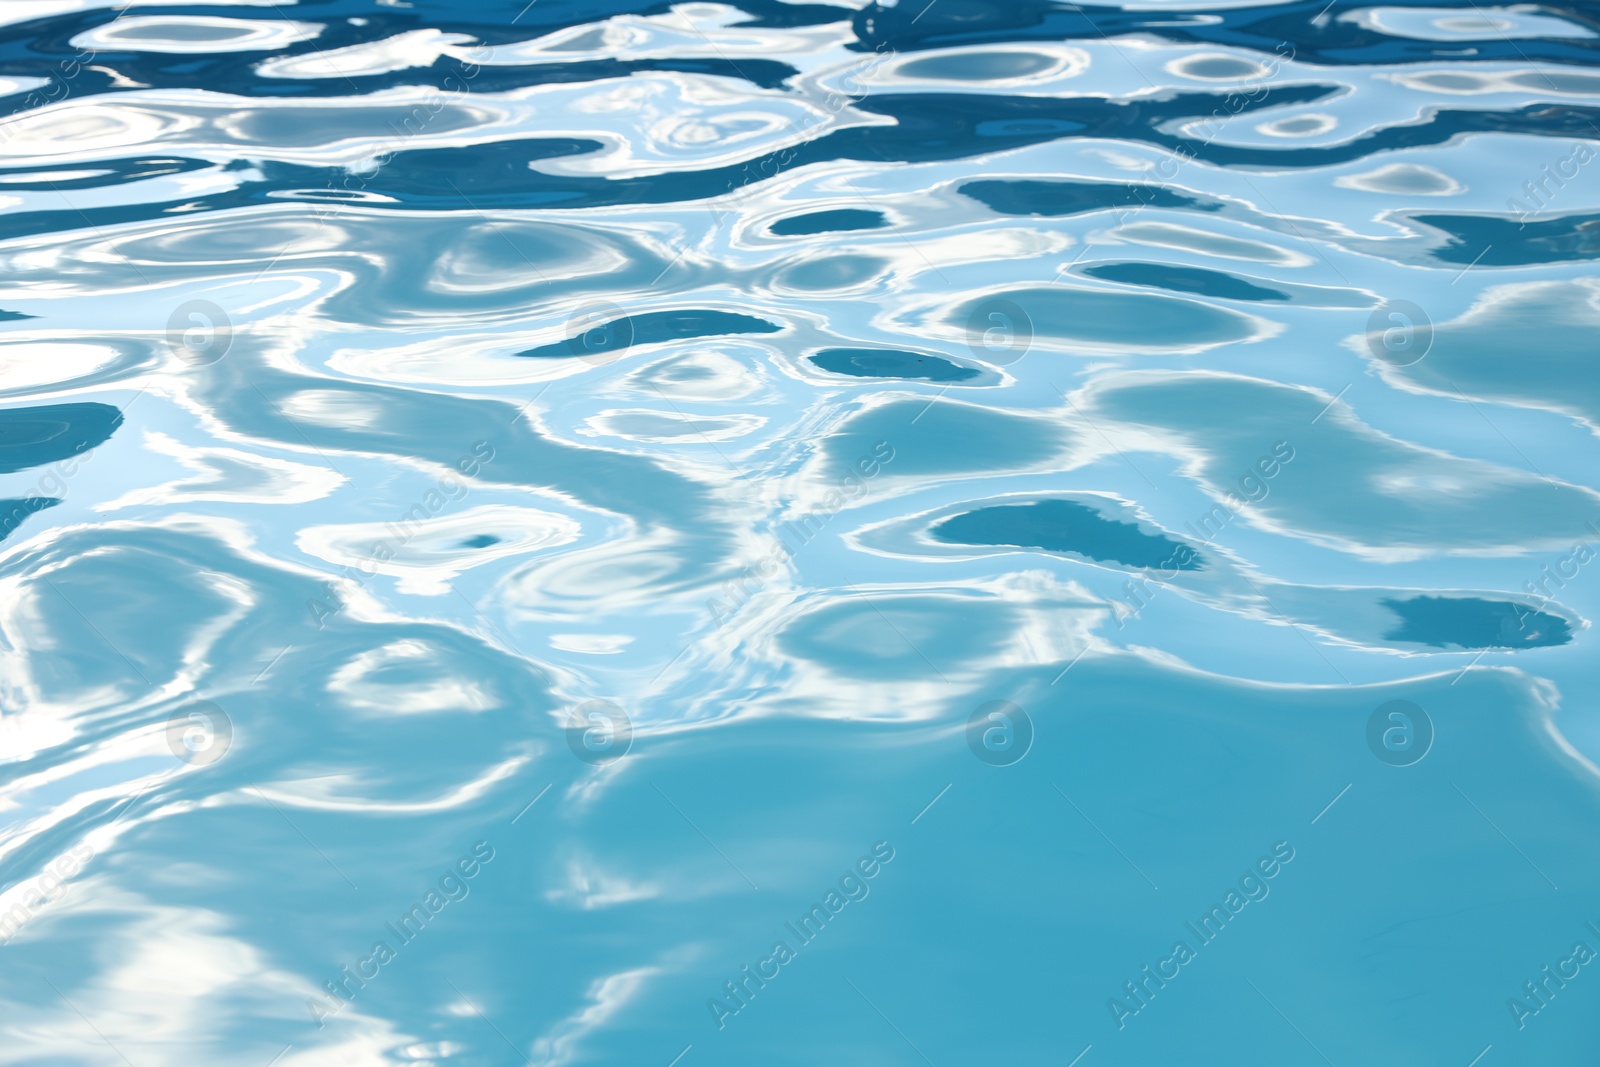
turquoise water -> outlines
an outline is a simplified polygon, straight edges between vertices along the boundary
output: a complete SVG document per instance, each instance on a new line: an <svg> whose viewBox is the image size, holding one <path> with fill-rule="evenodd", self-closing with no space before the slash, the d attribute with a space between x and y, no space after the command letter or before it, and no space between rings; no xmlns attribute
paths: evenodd
<svg viewBox="0 0 1600 1067"><path fill-rule="evenodd" d="M1598 105L1600 19L1591 5L1041 2L577 4L560 0L287 0L207 4L8 0L0 14L0 910L0 1063L39 1065L1051 1065L1244 1064L1441 1067L1593 1063L1600 996L1600 718L1588 620L1600 612Z"/></svg>

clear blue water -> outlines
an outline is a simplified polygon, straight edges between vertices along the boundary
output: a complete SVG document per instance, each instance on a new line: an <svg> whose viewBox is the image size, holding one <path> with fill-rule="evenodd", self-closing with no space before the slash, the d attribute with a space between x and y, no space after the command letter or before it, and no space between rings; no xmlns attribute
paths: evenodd
<svg viewBox="0 0 1600 1067"><path fill-rule="evenodd" d="M250 0L212 4L5 0L0 29L0 1063L38 1065L1052 1065L1244 1064L1427 1067L1592 1064L1600 999L1600 721L1589 619L1600 613L1600 240L1600 16L1594 6L1155 2L580 3L557 0Z"/></svg>

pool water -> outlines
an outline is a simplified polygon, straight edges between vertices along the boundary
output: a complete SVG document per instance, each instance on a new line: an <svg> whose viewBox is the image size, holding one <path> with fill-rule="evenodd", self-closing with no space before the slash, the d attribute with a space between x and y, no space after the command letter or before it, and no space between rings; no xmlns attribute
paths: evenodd
<svg viewBox="0 0 1600 1067"><path fill-rule="evenodd" d="M1501 5L1011 0L616 2L445 0L9 0L0 13L0 1063L34 1065L911 1065L1477 1067L1592 1062L1600 997L1600 718L1589 619L1600 613L1600 241L1600 14L1588 4Z"/></svg>

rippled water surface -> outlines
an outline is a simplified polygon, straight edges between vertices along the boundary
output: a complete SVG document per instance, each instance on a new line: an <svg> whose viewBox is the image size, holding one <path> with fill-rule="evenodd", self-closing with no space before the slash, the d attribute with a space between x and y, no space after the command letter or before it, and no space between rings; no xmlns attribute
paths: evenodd
<svg viewBox="0 0 1600 1067"><path fill-rule="evenodd" d="M1600 1001L1600 721L1588 618L1600 611L1600 183L1600 15L1593 4L1047 2L412 0L4 0L0 30L0 1063L39 1065L1054 1065L1242 1064L1443 1067L1592 1063Z"/></svg>

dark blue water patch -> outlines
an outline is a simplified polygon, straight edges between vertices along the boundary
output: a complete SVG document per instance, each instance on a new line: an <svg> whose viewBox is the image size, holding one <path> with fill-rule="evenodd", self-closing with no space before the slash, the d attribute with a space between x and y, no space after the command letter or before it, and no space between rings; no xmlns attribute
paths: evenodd
<svg viewBox="0 0 1600 1067"><path fill-rule="evenodd" d="M1320 3L1287 3L1264 9L1251 7L1209 13L1205 19L1180 19L1162 10L1123 10L1113 6L1062 5L1052 0L940 0L939 4L845 6L777 0L737 0L738 25L750 27L802 27L852 20L856 38L846 46L855 51L912 53L926 49L1009 42L1086 40L1096 42L1131 34L1185 44L1211 44L1256 51L1266 58L1281 57L1284 42L1293 42L1302 61L1325 66L1413 63L1460 55L1459 43L1403 39L1327 15ZM533 6L516 0L463 4L456 0L410 0L401 9L367 0L317 0L312 14L324 29L316 41L296 42L278 53L288 55L374 43L423 26L466 35L490 45L522 41L568 27L626 15L657 15L666 7L657 0L542 0ZM137 52L109 46L84 63L74 80L105 80L88 91L119 88L110 71L161 89L193 86L161 75L184 71L199 59L210 63L199 72L209 86L219 75L246 76L251 65L235 53L201 56ZM56 64L79 51L69 43L76 34L113 21L119 12L112 7L23 20L10 26L0 43L0 72L50 77L48 70L9 70L9 66ZM1575 65L1593 57L1584 40L1533 38L1512 40L1487 32L1471 42L1474 60ZM1594 27L1586 4L1541 3L1542 12ZM295 89L257 84L257 89L288 94ZM302 91L324 90L323 85L295 84ZM455 70L457 62L442 61L434 66ZM388 81L361 84L388 87ZM358 15L364 25L347 22Z"/></svg>
<svg viewBox="0 0 1600 1067"><path fill-rule="evenodd" d="M909 61L899 66L896 74L900 77L934 81L979 82L1020 78L1047 73L1058 67L1058 60L1047 53L1008 49L1004 51L968 52L930 56Z"/></svg>
<svg viewBox="0 0 1600 1067"><path fill-rule="evenodd" d="M1074 40L1101 42L1132 34L1188 44L1211 44L1255 51L1265 60L1284 58L1283 43L1292 42L1297 60L1319 66L1355 66L1426 62L1461 56L1462 43L1404 39L1328 15L1324 3L1292 3L1209 12L1204 19L1180 19L1163 10L1126 10L1106 5L1064 5L1052 0L940 0L935 4L865 5L853 19L858 40L850 48L870 52L891 48L904 54L929 48L1034 41L1053 43ZM1512 39L1490 31L1471 41L1473 61L1580 64L1594 61L1589 41L1569 39ZM1582 3L1540 5L1541 14L1560 16L1578 25L1595 28L1594 19ZM1399 6L1437 6L1427 0L1399 0Z"/></svg>
<svg viewBox="0 0 1600 1067"><path fill-rule="evenodd" d="M934 526L931 532L936 539L953 544L1010 546L1076 554L1098 561L1137 567L1190 571L1202 569L1203 560L1189 544L1146 532L1136 524L1107 518L1096 509L1073 500L1047 499L1024 504L989 506L954 516Z"/></svg>
<svg viewBox="0 0 1600 1067"><path fill-rule="evenodd" d="M599 355L622 351L635 346L715 336L742 334L769 334L781 331L780 325L758 317L709 309L655 312L625 317L594 324L591 328L566 340L521 352L519 356L534 358L562 358Z"/></svg>
<svg viewBox="0 0 1600 1067"><path fill-rule="evenodd" d="M264 179L208 195L158 201L0 214L0 240L76 228L121 226L154 219L180 205L190 214L229 210L292 199L303 189L359 190L393 198L401 209L452 210L595 207L693 201L718 196L796 168L842 159L887 162L937 161L1049 142L1076 131L1119 135L1133 114L1121 105L958 94L876 95L855 105L894 120L882 126L852 127L736 165L706 170L617 179L541 173L528 165L544 160L600 151L606 146L592 138L523 138L474 146L470 154L453 147L399 150L376 175L352 175L346 167L321 167L268 160L258 164ZM978 124L1019 120L998 133L992 125L980 139ZM1093 130L1082 121L1085 114L1094 117ZM1019 121L1062 119L1061 124Z"/></svg>
<svg viewBox="0 0 1600 1067"><path fill-rule="evenodd" d="M156 219L177 206L191 213L222 211L293 199L306 189L358 190L390 197L400 209L463 210L602 207L621 204L674 203L715 197L796 168L843 159L888 162L931 162L1062 139L1070 131L1053 120L1071 123L1085 135L1112 137L1168 149L1182 147L1200 160L1217 165L1328 167L1379 151L1434 145L1477 130L1567 137L1579 116L1561 107L1490 113L1438 111L1425 123L1376 132L1348 144L1298 150L1227 145L1165 132L1174 123L1211 115L1227 97L1219 94L1185 94L1167 100L1127 103L929 93L871 96L855 106L894 120L888 124L850 128L740 164L720 168L617 179L541 173L528 165L543 160L600 151L604 145L588 138L524 138L475 146L469 155L454 147L401 150L375 175L352 175L347 168L264 161L258 165L264 179L208 195L157 201L7 213L0 217L0 240L84 227L110 228ZM1070 213L1102 206L1160 204L1173 195L1159 186L1136 183L1044 183L1090 186L1089 205L1016 202L1022 213ZM1336 86L1310 85L1271 92L1230 114L1314 100L1341 91ZM1204 211L1221 201L1190 199Z"/></svg>
<svg viewBox="0 0 1600 1067"><path fill-rule="evenodd" d="M778 220L768 228L771 233L778 236L802 236L822 233L883 228L888 222L881 211L862 209L836 209L792 216Z"/></svg>
<svg viewBox="0 0 1600 1067"><path fill-rule="evenodd" d="M34 496L29 498L0 499L0 541L4 541L10 534L16 530L27 517L43 509L55 506L61 502L58 498Z"/></svg>
<svg viewBox="0 0 1600 1067"><path fill-rule="evenodd" d="M1428 62L1461 56L1460 43L1402 39L1326 15L1315 2L1217 12L1202 20L1173 18L1169 12L1061 5L1053 0L943 0L935 5L866 6L857 10L826 4L789 4L776 0L737 0L744 26L812 27L851 18L857 38L846 46L861 53L909 54L925 49L1026 41L1102 40L1122 34L1137 34L1182 44L1206 44L1254 51L1266 62L1284 59L1290 41L1300 62L1329 67ZM348 94L352 80L333 78L260 78L238 53L174 54L104 46L91 59L70 43L75 35L115 20L112 8L19 21L0 39L0 75L43 78L52 84L0 100L0 113L14 114L66 90L75 98L116 95L139 83L158 91L200 89L246 97L328 97ZM378 42L424 26L494 45L626 14L656 14L663 6L656 0L545 0L537 4L461 4L455 0L411 0L402 11L377 7L369 0L321 0L313 6L323 32L314 40L293 43L275 54L291 56ZM597 82L652 70L684 71L738 79L769 89L781 89L797 70L772 59L748 57L735 61L714 57L627 62L536 63L523 66L476 66L458 57L444 55L429 66L352 77L362 93L429 84L442 92L502 92L555 81ZM1581 65L1594 63L1593 42L1580 39L1509 39L1489 33L1470 42L1475 61ZM1124 129L1157 123L1168 101L1117 102L1067 101L1075 111L1116 110ZM968 137L1020 132L1015 118L992 115L968 126ZM1583 5L1544 4L1541 10L1581 25L1595 25ZM58 72L77 55L79 64L66 86ZM1055 128L1083 119L1061 114L1044 121ZM1022 98L989 97L999 109L1007 109ZM1297 91L1299 87L1279 86L1267 92ZM357 27L345 19L356 14L364 21ZM1293 155L1273 148L1261 155Z"/></svg>
<svg viewBox="0 0 1600 1067"><path fill-rule="evenodd" d="M715 57L665 57L635 60L607 58L559 63L509 64L477 67L474 73L465 73L462 61L442 58L429 67L373 74L353 74L352 78L363 91L373 93L431 83L442 93L496 93L549 85L602 82L657 72L695 74L740 81L768 90L779 91L800 72L790 64L772 60L744 58L737 61ZM239 82L238 92L253 97L336 97L350 93L350 84L342 79L240 79L236 73L221 73L213 63L206 66L209 72L176 70L177 64L168 63L155 79L186 84L210 84L212 79Z"/></svg>
<svg viewBox="0 0 1600 1067"><path fill-rule="evenodd" d="M1406 599L1385 599L1381 602L1399 616L1400 626L1385 635L1385 640L1409 642L1440 648L1452 647L1465 649L1542 647L1565 644L1571 640L1571 627L1564 618L1510 602L1467 597L1418 596Z"/></svg>
<svg viewBox="0 0 1600 1067"><path fill-rule="evenodd" d="M890 378L947 382L965 381L979 376L980 371L932 355L891 349L833 348L823 350L809 357L812 362L823 369L835 373L860 377Z"/></svg>
<svg viewBox="0 0 1600 1067"><path fill-rule="evenodd" d="M398 154L367 187L411 207L432 209L511 208L552 205L584 207L693 200L716 196L801 166L843 160L926 162L970 157L980 151L1039 144L1063 138L1065 131L1013 126L1003 145L980 140L974 128L1004 110L1016 118L1048 118L1069 112L1089 136L1113 137L1175 151L1181 148L1204 162L1226 166L1325 167L1363 158L1375 152L1439 145L1471 132L1505 132L1567 138L1580 115L1551 116L1552 107L1511 112L1435 111L1427 122L1376 131L1347 144L1301 149L1243 147L1165 132L1169 125L1212 115L1226 97L1214 94L1188 94L1170 101L1133 105L1104 102L1031 100L918 93L913 96L873 96L855 106L891 118L893 124L851 128L735 166L630 179L601 179L529 172L529 162L601 149L599 142L579 139L525 139L475 147L469 159L455 149L423 149ZM266 201L269 189L337 184L350 178L347 170L267 163L268 189L255 187L198 201L207 211ZM1076 183L1112 187L1099 192L1106 206L1147 205L1162 199L1162 186L1138 183ZM1310 103L1341 91L1336 86L1297 86L1231 113L1241 115L1263 107ZM72 222L63 211L3 217L5 236L21 236ZM159 207L84 209L94 225L110 225L159 214ZM1223 210L1220 200L1192 198L1198 210ZM471 187L471 202L463 201L462 189Z"/></svg>
<svg viewBox="0 0 1600 1067"><path fill-rule="evenodd" d="M1064 119L1024 117L1016 118L979 121L972 130L979 137L1008 137L1020 135L1038 135L1069 134L1085 129L1081 122Z"/></svg>
<svg viewBox="0 0 1600 1067"><path fill-rule="evenodd" d="M205 160L170 157L97 160L88 165L80 162L66 165L9 167L0 168L1 187L12 190L67 192L78 189L96 188L124 184L211 168L216 165ZM83 175L86 170L96 173Z"/></svg>
<svg viewBox="0 0 1600 1067"><path fill-rule="evenodd" d="M457 209L469 196L473 202L506 206L515 201L533 207L565 206L570 207L599 206L627 203L629 190L616 190L617 195L596 197L587 179L572 180L541 175L530 167L539 162L601 151L605 146L598 140L581 137L538 138L475 145L468 164L458 149L421 149L399 153L375 175L351 174L347 168L332 169L266 160L261 167L273 190L308 187L370 192L394 198L410 205L444 210ZM507 187L512 183L520 184L521 192L512 195ZM622 179L620 185L639 180Z"/></svg>
<svg viewBox="0 0 1600 1067"><path fill-rule="evenodd" d="M335 78L262 78L237 52L171 53L103 42L91 57L69 42L76 34L114 21L104 9L10 26L0 43L0 73L42 78L51 84L15 93L0 106L0 113L11 114L63 96L114 95L135 81L156 90L203 88L245 97L329 97L347 95L354 85L360 93L377 93L396 88L431 85L442 92L504 92L531 85L573 81L594 82L627 77L635 71L678 71L745 80L767 89L778 89L800 71L789 64L751 56L736 61L722 57L483 66L455 56L440 56L429 66ZM567 6L546 0L520 14L515 3L506 5L503 18L473 10L465 20L460 5L431 19L423 16L419 4L409 3L405 12L387 12L366 0L351 3L317 3L321 32L311 40L294 42L275 51L275 57L291 57L385 41L393 36L425 27L464 34L487 45L522 42L543 22L546 31L594 22L615 14L647 13L656 5L628 0ZM360 27L333 17L329 8L344 6L365 20ZM840 20L839 9L824 9L833 17L802 19L800 25Z"/></svg>
<svg viewBox="0 0 1600 1067"><path fill-rule="evenodd" d="M1243 278L1228 273L1201 268L1155 263L1130 261L1107 263L1084 268L1083 273L1092 277L1120 283L1155 287L1167 290L1244 301L1286 301L1291 299L1290 293L1257 285Z"/></svg>
<svg viewBox="0 0 1600 1067"><path fill-rule="evenodd" d="M1511 111L1440 107L1426 121L1372 129L1358 137L1338 144L1294 149L1228 145L1200 138L1188 139L1158 132L1137 137L1175 150L1181 146L1206 163L1221 166L1254 166L1296 168L1328 167L1368 158L1385 152L1442 145L1474 133L1501 133L1557 139L1564 147L1573 138L1591 135L1594 123L1600 119L1600 108L1542 103Z"/></svg>
<svg viewBox="0 0 1600 1067"><path fill-rule="evenodd" d="M1224 205L1219 201L1208 201L1174 192L1162 186L1144 183L1062 181L1023 179L988 179L964 183L957 191L978 201L998 213L1008 215L1056 217L1098 211L1116 207L1135 206L1216 211Z"/></svg>
<svg viewBox="0 0 1600 1067"><path fill-rule="evenodd" d="M581 25L599 26L614 17L659 15L668 8L658 0L539 0L537 7L522 0L479 0L470 4L454 0L407 0L399 10L386 0L308 0L312 18L322 23L320 36L308 42L296 42L274 53L288 55L383 42L395 35L422 27L469 34L489 45L522 43L551 31ZM8 26L0 56L74 54L68 39L91 28L115 22L121 13L114 7L42 17ZM738 25L750 28L792 28L836 23L853 13L853 8L814 3L791 3L787 0L741 0L734 6L744 14ZM108 43L93 58L93 62L128 55ZM211 4L185 5L209 13ZM238 52L223 54L241 66ZM359 25L347 21L354 16L363 20ZM174 7L162 6L163 14Z"/></svg>
<svg viewBox="0 0 1600 1067"><path fill-rule="evenodd" d="M283 199L324 199L305 190L359 187L397 200L397 208L448 210L598 207L619 204L674 203L714 197L795 168L844 159L883 162L938 161L1057 140L1075 133L1179 150L1217 166L1327 167L1386 151L1439 145L1475 132L1505 132L1565 139L1585 135L1597 116L1595 108L1542 102L1513 111L1440 108L1420 123L1378 129L1338 145L1299 148L1228 145L1202 133L1186 136L1173 131L1193 122L1320 100L1346 90L1336 83L1266 85L1250 92L1176 92L1162 98L1125 101L944 93L870 94L855 102L857 109L886 116L888 123L846 128L735 166L624 179L530 172L531 161L601 150L600 142L581 138L528 138L472 147L400 151L376 176L354 176L344 167L311 167L268 161L259 164L263 179L201 197L6 214L0 221L0 239L88 227L109 228L157 219L175 208L194 213L239 209ZM853 16L860 52L892 46L899 53L997 41L1103 39L1103 33L1143 32L1174 41L1254 49L1265 59L1282 59L1276 46L1293 40L1301 60L1337 65L1431 60L1439 50L1430 42L1399 40L1336 20L1313 26L1311 4L1220 13L1203 25L1158 12L1074 9L1036 0L999 4L943 0L924 13L872 4ZM416 2L402 12L375 10L367 0L328 0L315 6L319 20L347 10L367 20L362 28L330 20L321 36L277 53L295 55L380 40L422 25L488 42L526 40L528 32L588 23L606 11L654 11L646 0L606 0L597 6L554 2L519 11ZM343 79L262 79L235 53L198 57L106 49L76 74L70 87L73 98L129 91L114 74L160 89L202 89L244 96L345 96L351 88ZM794 73L788 65L760 59L531 64L526 67L477 67L446 56L431 66L362 77L363 90L432 84L444 91L503 91L553 80L591 82L653 69L695 71L777 88ZM0 41L0 74L53 78L62 61L76 54L71 37L115 18L107 9L18 23ZM1592 41L1500 40L1490 37L1473 41L1475 60L1502 58L1565 63L1594 62ZM844 8L738 0L753 25L820 25L847 16ZM161 159L146 173L214 166L206 160ZM129 180L133 171L75 180L85 188ZM30 107L24 93L0 99L0 112ZM1541 8L1588 25L1594 20L1575 8ZM1458 253L1464 263L1485 247L1476 241ZM1454 57L1461 47L1450 41L1443 49Z"/></svg>
<svg viewBox="0 0 1600 1067"><path fill-rule="evenodd" d="M1530 198L1523 197L1532 217L1525 222L1522 215L1468 215L1420 214L1409 216L1417 223L1448 235L1449 241L1432 252L1434 258L1445 263L1478 265L1483 267L1539 265L1600 259L1600 213L1581 213L1551 216L1545 215Z"/></svg>
<svg viewBox="0 0 1600 1067"><path fill-rule="evenodd" d="M0 309L0 321L15 321L31 319L38 317L32 315Z"/></svg>
<svg viewBox="0 0 1600 1067"><path fill-rule="evenodd" d="M467 539L462 542L462 547L475 549L486 548L499 543L501 538L488 534L480 534Z"/></svg>
<svg viewBox="0 0 1600 1067"><path fill-rule="evenodd" d="M1178 92L1160 99L1131 102L1103 99L984 95L952 92L871 95L855 103L856 108L897 118L897 127L877 126L838 131L841 140L857 134L875 141L900 142L913 137L921 140L925 129L940 129L945 136L958 136L971 146L970 134L979 124L1014 123L1017 135L1046 141L1070 132L1068 125L1090 135L1106 134L1143 140L1210 144L1215 134L1190 137L1162 132L1165 128L1198 119L1233 117L1286 106L1319 103L1347 91L1344 86L1328 83L1304 83L1269 87L1250 98L1215 89ZM1042 124L1033 130L1023 128L1030 120ZM1283 149L1265 150L1275 157Z"/></svg>
<svg viewBox="0 0 1600 1067"><path fill-rule="evenodd" d="M8 409L0 410L0 473L11 473L69 458L104 443L122 423L122 414L116 407L102 403L84 402Z"/></svg>

